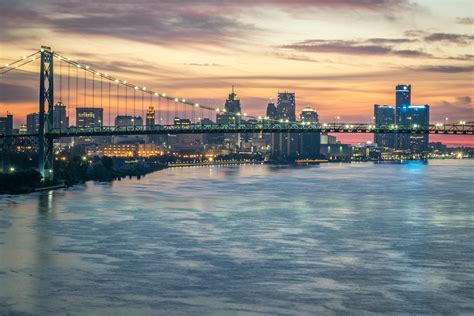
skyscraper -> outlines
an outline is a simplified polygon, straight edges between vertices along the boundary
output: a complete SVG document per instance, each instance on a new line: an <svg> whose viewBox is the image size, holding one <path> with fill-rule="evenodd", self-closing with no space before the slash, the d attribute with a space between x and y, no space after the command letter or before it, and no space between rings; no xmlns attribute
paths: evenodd
<svg viewBox="0 0 474 316"><path fill-rule="evenodd" d="M9 135L13 134L13 115L7 113L6 117L0 117L0 134L5 134Z"/></svg>
<svg viewBox="0 0 474 316"><path fill-rule="evenodd" d="M320 133L303 133L299 134L300 136L299 152L302 157L307 158L318 158L320 154ZM301 122L314 123L319 123L319 117L316 111L312 107L306 106L302 111L300 115Z"/></svg>
<svg viewBox="0 0 474 316"><path fill-rule="evenodd" d="M223 112L216 115L216 122L219 124L236 124L240 123L240 117L241 109L240 100L237 95L234 91L234 86L232 86L232 92L228 96L225 103ZM223 139L224 137L224 143L232 149L239 147L240 143L240 134L232 133L225 133Z"/></svg>
<svg viewBox="0 0 474 316"><path fill-rule="evenodd" d="M224 108L225 108L226 112L231 113L240 113L241 111L240 99L239 99L237 95L234 91L234 86L232 86L232 91L229 95L227 100L226 100Z"/></svg>
<svg viewBox="0 0 474 316"><path fill-rule="evenodd" d="M298 143L299 135L287 132L289 133L276 133L272 134L272 158L279 160L291 160L299 156L299 148ZM296 121L296 117L295 110L296 110L295 93L284 92L282 93L278 93L277 108L277 119L285 121L294 122Z"/></svg>
<svg viewBox="0 0 474 316"><path fill-rule="evenodd" d="M280 119L284 120L288 120L292 122L296 121L296 116L295 112L296 110L295 93L284 92L282 93L278 93L277 110L279 120Z"/></svg>
<svg viewBox="0 0 474 316"><path fill-rule="evenodd" d="M237 95L234 91L234 86L232 86L232 92L229 94L224 106L224 112L216 114L216 119L217 123L226 124L231 124L240 122L240 117L241 109L240 100Z"/></svg>
<svg viewBox="0 0 474 316"><path fill-rule="evenodd" d="M317 113L314 109L309 106L306 106L302 111L300 115L300 120L304 122L310 122L315 123L319 122L319 117Z"/></svg>
<svg viewBox="0 0 474 316"><path fill-rule="evenodd" d="M80 107L76 108L76 126L79 128L90 128L101 127L103 123L103 108Z"/></svg>
<svg viewBox="0 0 474 316"><path fill-rule="evenodd" d="M396 105L397 107L411 104L411 85L397 85L396 88Z"/></svg>
<svg viewBox="0 0 474 316"><path fill-rule="evenodd" d="M394 106L386 105L382 105L374 104L374 123L379 126L388 126L396 124L396 114ZM374 141L378 146L386 148L395 148L396 135L387 133L374 133Z"/></svg>
<svg viewBox="0 0 474 316"><path fill-rule="evenodd" d="M271 119L276 120L278 118L277 109L274 102L270 101L267 106L266 112L266 116Z"/></svg>
<svg viewBox="0 0 474 316"><path fill-rule="evenodd" d="M429 105L408 105L406 106L402 106L400 114L397 118L397 122L402 126L406 126L413 127L417 126L420 127L427 127L429 124ZM422 152L428 150L429 138L429 134L399 134L399 149L406 150L416 153Z"/></svg>
<svg viewBox="0 0 474 316"><path fill-rule="evenodd" d="M39 114L37 113L31 113L26 116L27 133L37 133L39 129Z"/></svg>
<svg viewBox="0 0 474 316"><path fill-rule="evenodd" d="M424 126L429 125L429 105L424 105L420 106L411 104L411 85L396 85L396 124L402 126L413 127L413 125ZM428 147L429 138L428 134L397 134L396 138L396 148L413 152L419 152L426 151Z"/></svg>
<svg viewBox="0 0 474 316"><path fill-rule="evenodd" d="M398 85L395 87L396 97L396 124L402 125L402 107L411 105L411 85ZM407 139L408 135L404 134L396 134L395 137L396 149L404 149L402 145L408 143Z"/></svg>
<svg viewBox="0 0 474 316"><path fill-rule="evenodd" d="M66 107L62 102L58 102L54 105L53 112L53 128L61 128L61 129L69 127L69 119L66 115Z"/></svg>

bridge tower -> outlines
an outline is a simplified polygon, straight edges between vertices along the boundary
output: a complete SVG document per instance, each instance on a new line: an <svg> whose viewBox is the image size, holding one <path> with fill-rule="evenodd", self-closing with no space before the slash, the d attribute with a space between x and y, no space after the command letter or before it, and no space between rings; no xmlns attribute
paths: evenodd
<svg viewBox="0 0 474 316"><path fill-rule="evenodd" d="M44 180L53 180L53 169L54 153L53 140L50 134L53 127L54 86L53 53L50 47L42 46L41 49L40 74L39 103L39 121L38 142L39 146L38 161L38 168Z"/></svg>

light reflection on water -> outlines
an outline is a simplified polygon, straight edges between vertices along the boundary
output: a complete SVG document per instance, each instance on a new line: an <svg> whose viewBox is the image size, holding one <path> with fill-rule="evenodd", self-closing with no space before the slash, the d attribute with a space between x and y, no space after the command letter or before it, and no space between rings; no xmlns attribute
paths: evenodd
<svg viewBox="0 0 474 316"><path fill-rule="evenodd" d="M0 312L99 314L122 313L157 314L233 314L237 313L270 314L304 314L345 312L364 313L474 313L474 229L473 161L433 161L428 164L330 164L306 168L255 166L167 169L147 176L141 180L124 180L107 184L90 183L68 189L20 196L2 196L0 202Z"/></svg>

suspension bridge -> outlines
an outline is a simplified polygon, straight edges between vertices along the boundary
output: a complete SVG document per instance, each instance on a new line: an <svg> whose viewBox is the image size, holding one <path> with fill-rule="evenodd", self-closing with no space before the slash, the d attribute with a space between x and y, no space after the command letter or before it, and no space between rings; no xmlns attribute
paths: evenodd
<svg viewBox="0 0 474 316"><path fill-rule="evenodd" d="M19 134L6 133L0 134L0 139L8 139L34 137L38 138L39 162L38 168L43 177L52 177L54 157L54 139L65 137L129 135L235 133L370 133L474 135L474 124L440 124L403 126L399 125L379 125L360 123L335 123L291 122L287 120L274 120L268 117L257 117L242 113L226 112L224 108L213 107L193 102L139 85L135 84L83 63L73 60L44 46L40 50L0 67L0 74L2 81L6 80L8 74L17 71L37 76L39 63L39 122L37 130ZM75 126L55 121L54 108L58 102L66 105L67 117L76 114ZM78 124L78 114L81 109L88 109L89 113L86 117L87 124ZM132 117L129 121L123 124L112 123L112 117ZM235 118L225 123L216 123L219 114ZM176 124L175 118L185 119L186 123Z"/></svg>

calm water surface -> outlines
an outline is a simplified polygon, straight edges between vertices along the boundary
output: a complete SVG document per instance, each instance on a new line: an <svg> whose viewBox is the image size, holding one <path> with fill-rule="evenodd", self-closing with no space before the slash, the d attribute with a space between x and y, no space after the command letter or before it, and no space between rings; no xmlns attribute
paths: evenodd
<svg viewBox="0 0 474 316"><path fill-rule="evenodd" d="M474 313L474 160L398 164L329 164L305 168L279 168L260 165L233 167L200 167L162 170L139 180L127 180L109 184L89 183L69 189L18 196L0 196L0 313L99 315L162 314L232 315L293 314L303 315L349 313L357 314L398 313Z"/></svg>

